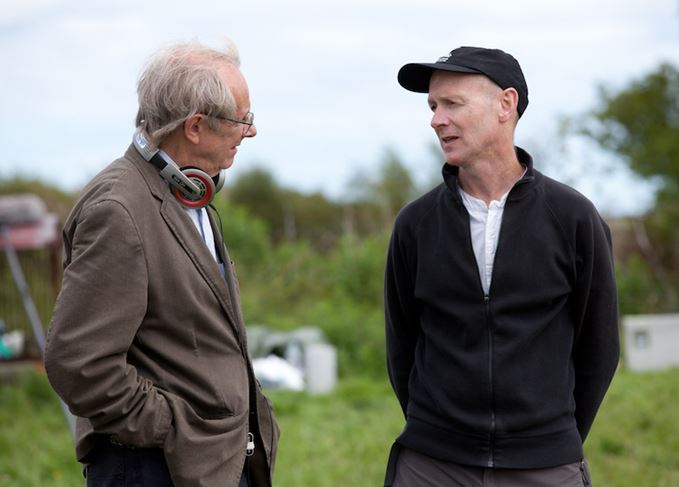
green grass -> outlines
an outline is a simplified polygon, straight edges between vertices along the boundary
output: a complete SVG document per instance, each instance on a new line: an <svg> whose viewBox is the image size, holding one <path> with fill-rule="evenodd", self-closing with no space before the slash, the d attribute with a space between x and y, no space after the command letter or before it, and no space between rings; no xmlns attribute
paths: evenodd
<svg viewBox="0 0 679 487"><path fill-rule="evenodd" d="M590 436L585 444L594 480L601 486L615 486L672 487L679 486L679 368L662 372L637 374L626 372L618 373L603 404Z"/></svg>
<svg viewBox="0 0 679 487"><path fill-rule="evenodd" d="M321 487L356 486L377 486L381 484L391 443L399 433L403 425L400 409L387 384L359 380L343 381L334 393L326 396L310 397L303 393L287 393L279 392L271 395L278 420L282 431L274 479L276 487L316 486Z"/></svg>
<svg viewBox="0 0 679 487"><path fill-rule="evenodd" d="M74 460L73 442L58 401L48 384L43 372L32 372L23 374L14 380L0 382L0 487L70 487L85 484L78 465Z"/></svg>
<svg viewBox="0 0 679 487"><path fill-rule="evenodd" d="M271 395L282 432L274 481L276 487L380 486L390 445L403 426L400 410L386 382L355 378L343 380L335 392L324 396L309 396L303 393L275 392ZM596 487L679 487L679 369L655 373L637 374L621 371L616 377L586 444L586 450ZM0 383L0 487L70 486L85 485L79 467L73 458L72 443L58 404L42 373L32 371L11 382Z"/></svg>

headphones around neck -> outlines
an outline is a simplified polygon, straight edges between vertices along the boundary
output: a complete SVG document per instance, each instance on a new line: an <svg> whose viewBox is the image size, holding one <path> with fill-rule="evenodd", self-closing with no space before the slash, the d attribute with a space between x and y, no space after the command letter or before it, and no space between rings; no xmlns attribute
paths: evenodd
<svg viewBox="0 0 679 487"><path fill-rule="evenodd" d="M167 160L159 149L151 144L143 130L138 127L133 137L133 144L142 157L156 167L160 172L161 177L167 181L173 194L181 204L188 208L199 209L209 205L218 191L223 187L225 178L223 169L217 176L212 177L200 169L192 166L179 167L173 162Z"/></svg>

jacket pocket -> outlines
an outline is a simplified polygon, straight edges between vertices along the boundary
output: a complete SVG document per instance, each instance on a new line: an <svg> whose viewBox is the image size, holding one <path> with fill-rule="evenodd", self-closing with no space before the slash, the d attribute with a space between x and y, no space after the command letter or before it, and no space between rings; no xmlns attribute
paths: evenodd
<svg viewBox="0 0 679 487"><path fill-rule="evenodd" d="M215 392L215 398L219 406L211 408L211 412L204 416L205 411L201 411L201 415L206 419L219 419L230 416L239 415L248 410L248 403L249 391L247 371L245 367L243 357L239 355L233 354L220 360L210 361L210 365L206 365L206 370L212 382Z"/></svg>

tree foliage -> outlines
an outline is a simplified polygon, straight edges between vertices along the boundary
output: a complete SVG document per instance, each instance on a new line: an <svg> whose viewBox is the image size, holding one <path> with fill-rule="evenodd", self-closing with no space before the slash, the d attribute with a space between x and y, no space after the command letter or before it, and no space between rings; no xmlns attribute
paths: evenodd
<svg viewBox="0 0 679 487"><path fill-rule="evenodd" d="M247 208L249 214L264 221L273 240L278 242L282 240L285 233L284 226L284 211L286 207L282 190L271 172L264 168L256 167L237 177L227 188L228 200L235 205Z"/></svg>
<svg viewBox="0 0 679 487"><path fill-rule="evenodd" d="M390 224L396 214L406 203L412 199L415 191L415 185L411 175L401 159L396 152L388 149L380 166L378 177L373 186L373 194L375 194L380 202L386 219Z"/></svg>
<svg viewBox="0 0 679 487"><path fill-rule="evenodd" d="M601 87L599 93L599 106L592 111L582 133L599 143L602 147L619 155L628 163L630 168L640 176L659 179L661 185L660 198L676 199L679 195L679 71L671 64L662 64L658 69L619 91L615 91Z"/></svg>
<svg viewBox="0 0 679 487"><path fill-rule="evenodd" d="M679 219L679 70L670 64L662 64L657 69L619 90L600 87L598 105L578 121L579 128L575 132L592 140L624 161L638 177L654 179L659 185L655 208L635 222L633 236L637 244L636 260L622 263L621 269L631 275L621 275L621 298L625 299L626 290L638 305L636 312L676 311L679 307L679 227L676 223ZM644 292L639 286L645 287L646 298L639 296ZM642 267L639 258L646 262Z"/></svg>
<svg viewBox="0 0 679 487"><path fill-rule="evenodd" d="M387 150L374 177L358 172L347 189L347 197L342 201L333 201L320 192L306 194L280 185L268 168L257 167L239 175L229 185L226 192L229 204L246 208L249 214L265 222L272 244L301 241L309 242L316 250L329 251L347 234L365 237L389 230L395 216L402 206L415 196L416 190L411 174L395 151Z"/></svg>

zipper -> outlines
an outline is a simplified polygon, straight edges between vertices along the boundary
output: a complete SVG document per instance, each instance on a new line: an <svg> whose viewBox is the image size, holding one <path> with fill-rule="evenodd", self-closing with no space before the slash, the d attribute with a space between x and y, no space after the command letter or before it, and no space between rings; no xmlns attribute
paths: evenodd
<svg viewBox="0 0 679 487"><path fill-rule="evenodd" d="M490 319L490 299L488 295L484 295L484 300L486 316L486 320L488 331L488 371L490 394L490 414L489 437L489 453L487 463L488 468L494 468L494 449L495 441L496 419L495 413L494 390L493 359L493 336L492 323Z"/></svg>
<svg viewBox="0 0 679 487"><path fill-rule="evenodd" d="M493 321L491 317L489 289L488 294L484 294L485 314L488 333L488 366L489 388L490 395L489 402L490 413L489 436L489 450L487 462L487 468L495 468L495 457L494 453L496 438L496 416L494 386L493 361L494 346L493 339ZM516 188L534 180L534 176L525 176L515 183L511 189L507 198L507 202L505 206L505 211L510 200L509 198ZM500 250L500 240L502 233L501 229L497 244L497 249ZM482 281L483 276L479 275L481 287L483 289ZM493 259L497 260L497 251ZM494 266L493 262L493 271L495 271ZM589 482L585 485L590 486ZM492 288L492 279L490 288ZM478 263L475 263L478 268Z"/></svg>
<svg viewBox="0 0 679 487"><path fill-rule="evenodd" d="M489 402L490 418L488 436L489 451L486 466L492 469L495 465L494 451L495 445L496 421L494 391L493 356L493 330L490 309L490 288L487 295L483 287L483 276L477 271L478 283L483 299L485 310L486 327L488 332L488 358ZM474 264L475 268L478 269L478 263L474 252L469 223L469 214L461 200L460 203L464 212L467 216L468 242L468 247L471 255L471 259ZM516 184L522 183L522 180Z"/></svg>

